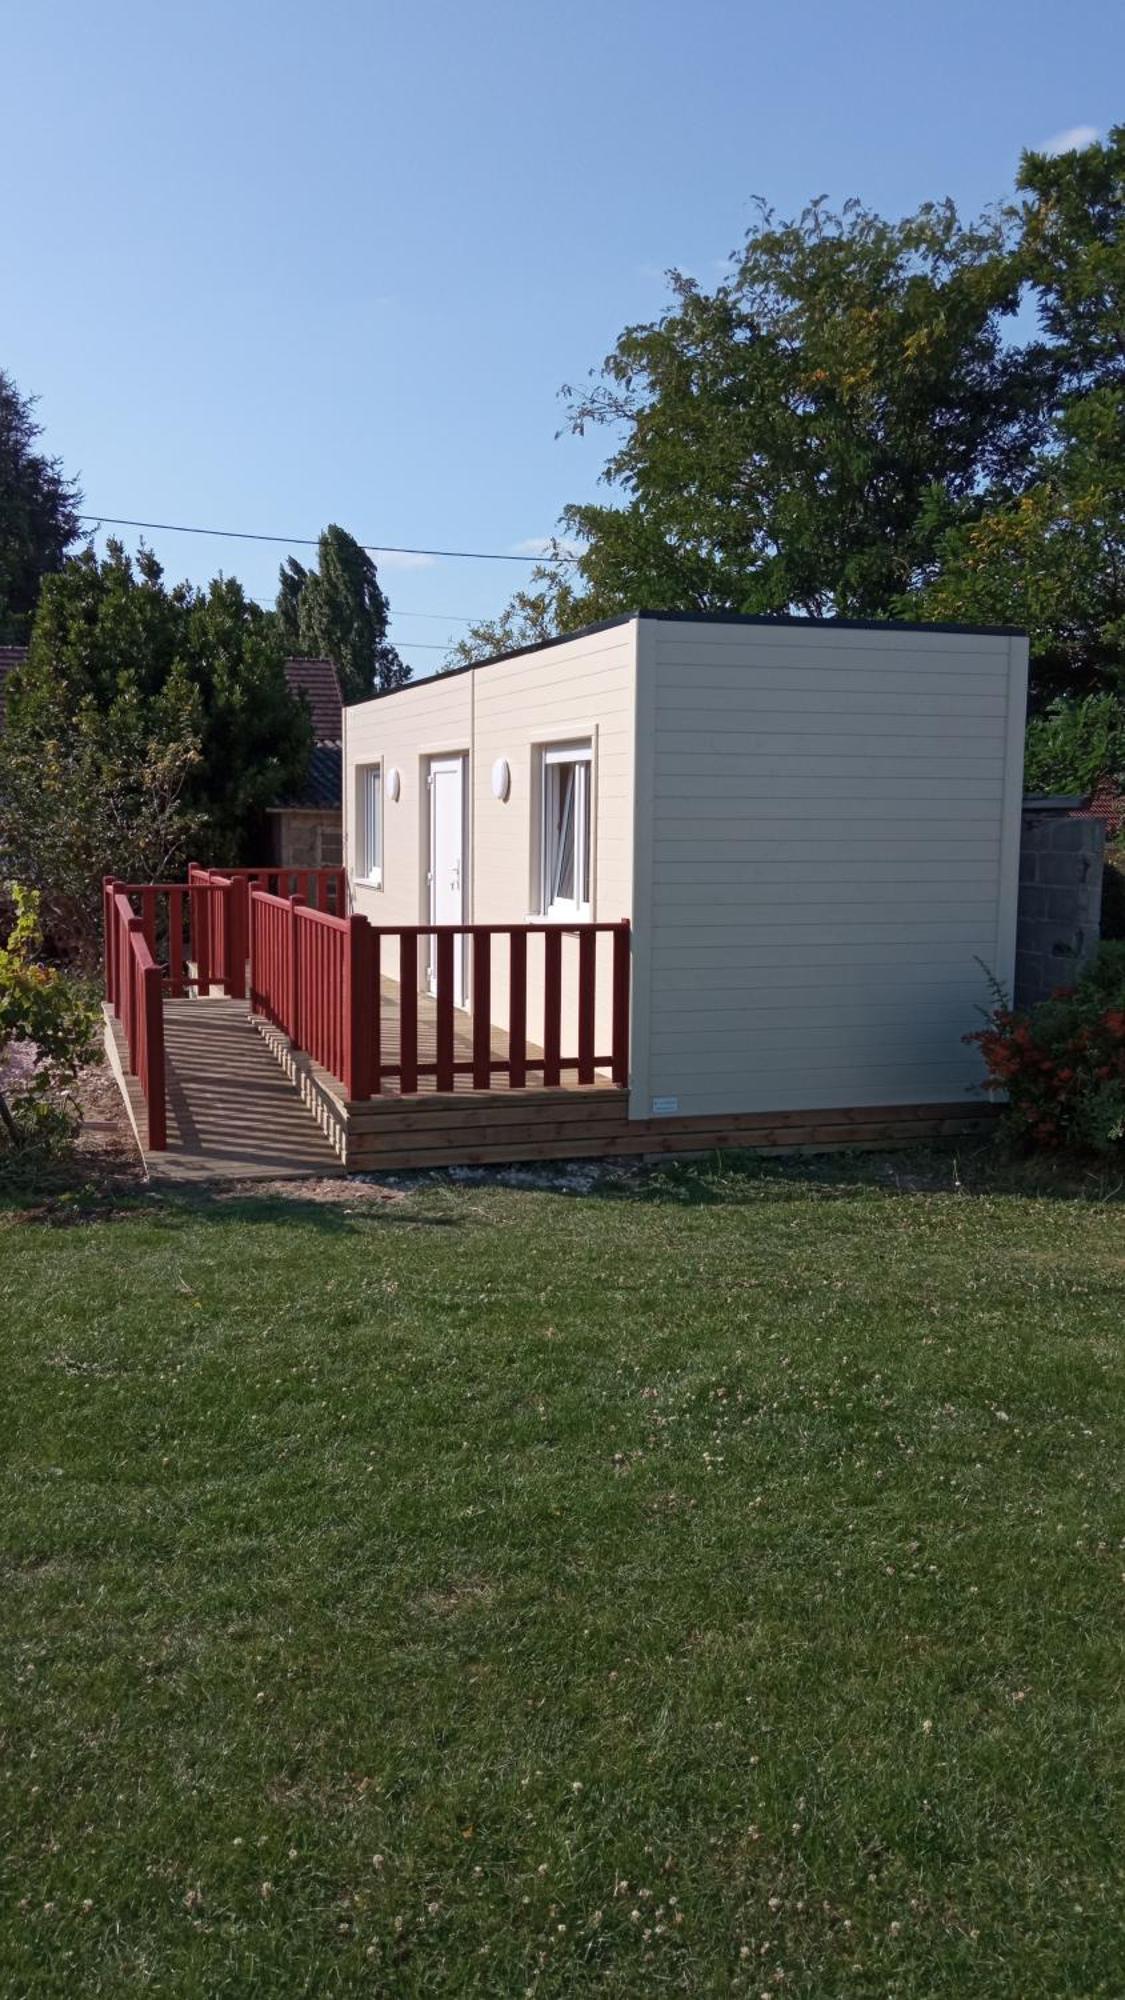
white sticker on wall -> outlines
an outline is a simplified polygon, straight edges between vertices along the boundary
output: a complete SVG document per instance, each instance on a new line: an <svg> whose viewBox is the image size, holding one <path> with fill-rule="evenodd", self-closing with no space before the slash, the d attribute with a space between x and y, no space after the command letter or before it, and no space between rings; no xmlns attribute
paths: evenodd
<svg viewBox="0 0 1125 2000"><path fill-rule="evenodd" d="M651 1115L655 1117L673 1115L677 1114L679 1109L678 1096L659 1096L653 1098L651 1102Z"/></svg>

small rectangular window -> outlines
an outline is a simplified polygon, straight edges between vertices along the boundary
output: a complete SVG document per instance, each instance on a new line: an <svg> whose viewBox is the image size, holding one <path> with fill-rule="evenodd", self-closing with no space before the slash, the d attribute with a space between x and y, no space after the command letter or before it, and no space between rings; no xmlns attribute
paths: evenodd
<svg viewBox="0 0 1125 2000"><path fill-rule="evenodd" d="M361 767L358 772L358 879L371 886L382 887L382 766L377 764Z"/></svg>
<svg viewBox="0 0 1125 2000"><path fill-rule="evenodd" d="M540 911L547 917L576 920L589 918L591 894L591 745L572 744L544 749L541 755Z"/></svg>

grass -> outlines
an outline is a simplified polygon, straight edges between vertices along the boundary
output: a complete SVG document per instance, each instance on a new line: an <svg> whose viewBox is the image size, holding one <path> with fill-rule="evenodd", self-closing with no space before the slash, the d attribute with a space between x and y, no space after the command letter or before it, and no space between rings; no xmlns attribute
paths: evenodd
<svg viewBox="0 0 1125 2000"><path fill-rule="evenodd" d="M1124 1212L1113 1191L1024 1184L935 1154L910 1169L876 1163L700 1169L580 1195L422 1182L397 1203L129 1198L13 1206L0 1236L3 1379L3 1898L0 1987L6 1995L654 1995L1118 1997L1122 1990L1119 1668Z"/></svg>

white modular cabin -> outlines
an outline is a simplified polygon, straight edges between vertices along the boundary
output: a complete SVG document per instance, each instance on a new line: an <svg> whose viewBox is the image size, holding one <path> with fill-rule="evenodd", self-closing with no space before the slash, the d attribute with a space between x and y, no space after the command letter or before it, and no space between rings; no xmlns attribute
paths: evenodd
<svg viewBox="0 0 1125 2000"><path fill-rule="evenodd" d="M997 629L641 612L379 696L344 711L344 850L352 909L378 927L559 925L563 933L563 1010L574 1009L578 927L630 920L632 961L627 1111L635 1142L748 1143L764 1118L803 1132L801 1114L868 1114L871 1107L955 1115L982 1074L977 1052L962 1040L990 999L989 976L1011 990L1014 966L1028 646L1025 634ZM498 1026L507 1020L504 937L496 935L488 1006ZM457 1006L471 1004L470 939L457 940ZM599 980L598 1058L608 1030L609 979ZM535 1036L537 960L528 961L528 1033ZM423 947L419 980L434 973Z"/></svg>

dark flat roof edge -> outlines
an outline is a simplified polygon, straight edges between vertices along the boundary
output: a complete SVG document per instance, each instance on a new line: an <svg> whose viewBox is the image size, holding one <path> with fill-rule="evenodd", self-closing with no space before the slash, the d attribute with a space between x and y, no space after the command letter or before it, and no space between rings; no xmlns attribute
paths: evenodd
<svg viewBox="0 0 1125 2000"><path fill-rule="evenodd" d="M381 691L348 706L359 706L487 667L524 657L638 621L764 627L831 629L878 632L890 631L998 638L1028 638L1027 630L1018 627L885 619L858 619L790 614L750 614L637 610L591 623L523 647L515 648L407 683L405 687Z"/></svg>

